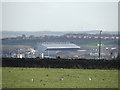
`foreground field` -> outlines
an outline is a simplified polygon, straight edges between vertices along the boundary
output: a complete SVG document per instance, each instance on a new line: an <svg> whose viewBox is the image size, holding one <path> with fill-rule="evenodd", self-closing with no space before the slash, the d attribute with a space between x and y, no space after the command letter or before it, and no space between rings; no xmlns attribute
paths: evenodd
<svg viewBox="0 0 120 90"><path fill-rule="evenodd" d="M3 88L118 88L118 71L116 70L97 70L73 69L57 69L39 68L3 68L3 74L2 72L3 78L2 79Z"/></svg>

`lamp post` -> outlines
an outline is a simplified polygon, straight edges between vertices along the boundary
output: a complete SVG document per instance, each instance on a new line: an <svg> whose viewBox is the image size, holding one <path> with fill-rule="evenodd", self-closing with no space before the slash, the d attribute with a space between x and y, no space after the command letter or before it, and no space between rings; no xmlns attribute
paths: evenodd
<svg viewBox="0 0 120 90"><path fill-rule="evenodd" d="M100 30L99 42L99 59L101 59L101 36L102 30Z"/></svg>

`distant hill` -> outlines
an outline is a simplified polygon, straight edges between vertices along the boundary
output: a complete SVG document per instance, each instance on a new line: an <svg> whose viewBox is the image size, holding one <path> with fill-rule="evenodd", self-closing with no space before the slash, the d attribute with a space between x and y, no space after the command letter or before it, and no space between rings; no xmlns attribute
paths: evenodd
<svg viewBox="0 0 120 90"><path fill-rule="evenodd" d="M22 36L20 35L25 34L26 36L35 35L33 36L47 35L54 35L54 36L58 35L62 35L70 33L73 34L78 34L82 33L85 34L83 33L90 34L99 34L99 32L95 30L90 30L92 31L2 31L2 38L11 37ZM119 32L115 31L105 31L102 33L107 34L116 34Z"/></svg>

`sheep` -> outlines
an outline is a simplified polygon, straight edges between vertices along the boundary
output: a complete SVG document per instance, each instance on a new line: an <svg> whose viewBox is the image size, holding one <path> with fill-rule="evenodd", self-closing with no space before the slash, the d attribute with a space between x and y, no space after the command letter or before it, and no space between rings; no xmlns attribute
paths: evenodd
<svg viewBox="0 0 120 90"><path fill-rule="evenodd" d="M60 80L64 80L63 76L61 79L60 77Z"/></svg>
<svg viewBox="0 0 120 90"><path fill-rule="evenodd" d="M34 82L34 79L32 77L31 81Z"/></svg>
<svg viewBox="0 0 120 90"><path fill-rule="evenodd" d="M90 77L87 79L92 80Z"/></svg>

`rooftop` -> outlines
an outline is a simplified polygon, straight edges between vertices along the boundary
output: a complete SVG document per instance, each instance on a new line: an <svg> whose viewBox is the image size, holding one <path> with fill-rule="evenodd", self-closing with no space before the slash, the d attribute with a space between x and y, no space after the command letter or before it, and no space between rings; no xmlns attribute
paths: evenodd
<svg viewBox="0 0 120 90"><path fill-rule="evenodd" d="M78 46L72 43L42 43L41 45L47 48L47 49L51 49L64 48L78 48L79 50L80 46Z"/></svg>

